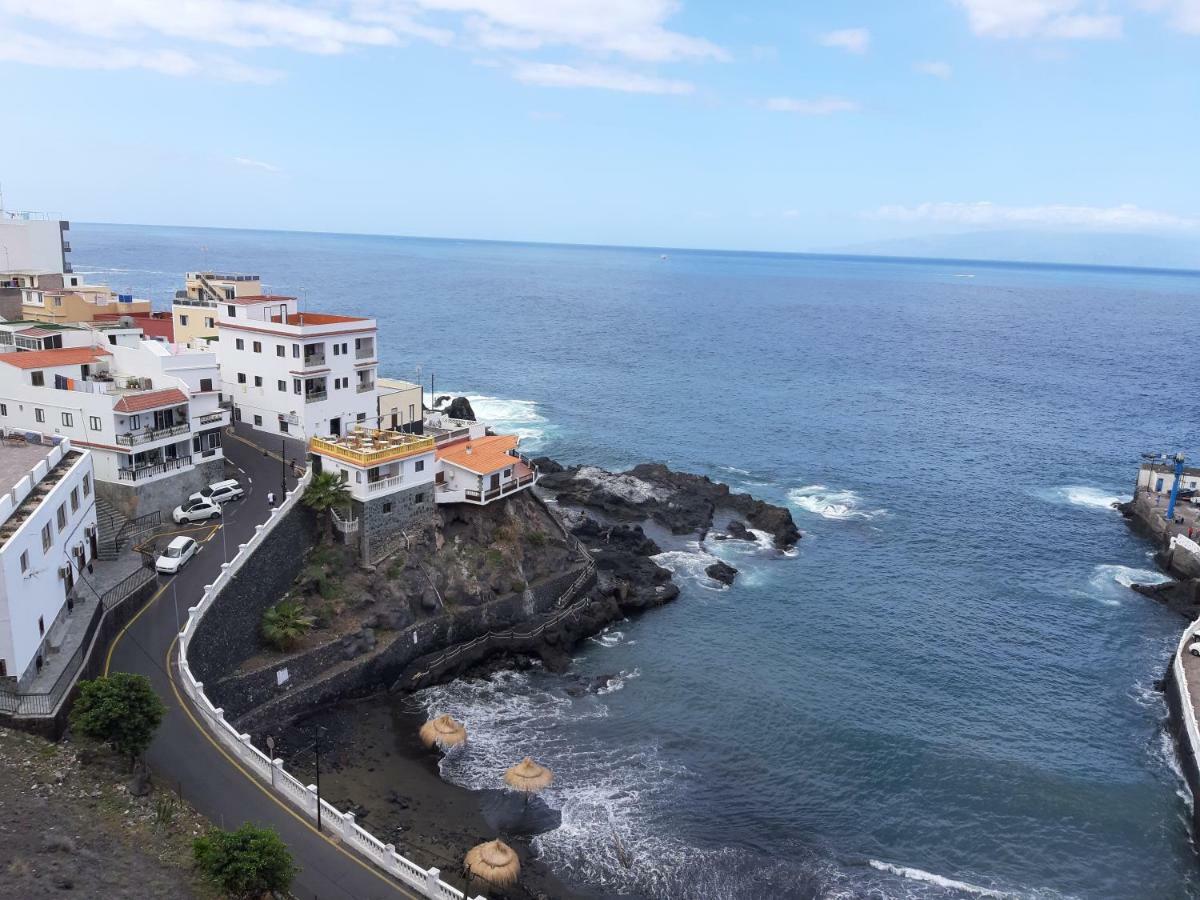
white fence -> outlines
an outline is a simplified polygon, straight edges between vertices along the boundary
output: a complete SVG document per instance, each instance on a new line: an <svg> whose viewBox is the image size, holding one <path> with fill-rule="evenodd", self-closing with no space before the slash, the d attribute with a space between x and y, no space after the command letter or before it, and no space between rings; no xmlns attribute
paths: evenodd
<svg viewBox="0 0 1200 900"><path fill-rule="evenodd" d="M311 477L310 469L278 507L273 509L267 522L258 526L250 541L241 545L232 560L222 565L222 572L213 584L207 585L199 605L190 608L187 622L179 637L178 667L182 686L210 731L230 753L275 791L315 821L318 802L315 785L305 785L283 769L283 760L270 758L252 744L250 734L239 734L224 718L223 710L214 706L203 692L203 683L197 681L191 672L187 660L188 645L201 620L221 591L283 517L299 500ZM436 900L464 900L465 894L441 880L439 868L425 869L397 853L393 845L383 843L358 825L353 814L341 812L325 801L320 800L323 828L422 896Z"/></svg>
<svg viewBox="0 0 1200 900"><path fill-rule="evenodd" d="M1193 765L1200 770L1200 732L1184 665L1184 654L1188 652L1187 648L1190 643L1200 638L1200 620L1196 620L1189 625L1182 635L1173 660L1174 688L1179 694L1178 699L1188 741L1187 753L1192 757Z"/></svg>

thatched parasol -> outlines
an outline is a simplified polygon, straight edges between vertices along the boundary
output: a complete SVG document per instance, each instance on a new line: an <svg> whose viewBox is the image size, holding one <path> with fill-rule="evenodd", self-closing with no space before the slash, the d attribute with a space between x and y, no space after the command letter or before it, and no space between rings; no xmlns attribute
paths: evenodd
<svg viewBox="0 0 1200 900"><path fill-rule="evenodd" d="M525 757L520 763L505 771L504 780L508 785L527 794L537 792L548 786L553 781L553 773L547 768L536 763L529 757Z"/></svg>
<svg viewBox="0 0 1200 900"><path fill-rule="evenodd" d="M516 853L499 839L474 846L466 855L464 865L469 874L483 879L495 885L504 886L513 884L517 881L520 870L520 862Z"/></svg>
<svg viewBox="0 0 1200 900"><path fill-rule="evenodd" d="M422 741L426 747L431 748L435 745L444 749L457 745L466 741L467 736L466 727L448 715L441 715L425 723L421 728L419 733Z"/></svg>

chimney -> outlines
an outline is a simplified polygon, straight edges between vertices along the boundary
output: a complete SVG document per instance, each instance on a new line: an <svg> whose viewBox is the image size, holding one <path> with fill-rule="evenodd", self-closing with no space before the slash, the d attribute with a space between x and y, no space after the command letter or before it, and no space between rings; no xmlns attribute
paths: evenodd
<svg viewBox="0 0 1200 900"><path fill-rule="evenodd" d="M472 444L468 444L466 448L466 452L468 455L472 454L473 450Z"/></svg>

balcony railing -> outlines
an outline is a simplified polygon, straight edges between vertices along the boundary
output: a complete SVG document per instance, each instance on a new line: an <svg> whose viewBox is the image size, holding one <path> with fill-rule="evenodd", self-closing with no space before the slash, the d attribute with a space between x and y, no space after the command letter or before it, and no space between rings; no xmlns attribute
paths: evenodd
<svg viewBox="0 0 1200 900"><path fill-rule="evenodd" d="M167 472L192 466L192 456L188 455L179 458L166 460L162 462L128 468L123 467L118 469L119 481L136 481L148 479Z"/></svg>
<svg viewBox="0 0 1200 900"><path fill-rule="evenodd" d="M365 393L375 389L375 382L364 382L357 385L357 393Z"/></svg>
<svg viewBox="0 0 1200 900"><path fill-rule="evenodd" d="M323 367L326 363L326 358L323 353L305 354L302 363L303 368Z"/></svg>
<svg viewBox="0 0 1200 900"><path fill-rule="evenodd" d="M190 429L189 422L168 427L155 429L144 429L139 431L120 434L116 436L116 443L123 446L132 446L187 433Z"/></svg>
<svg viewBox="0 0 1200 900"><path fill-rule="evenodd" d="M327 399L328 395L327 391L322 390L320 391L316 391L306 392L305 397L306 403L318 402Z"/></svg>
<svg viewBox="0 0 1200 900"><path fill-rule="evenodd" d="M310 448L313 452L339 459L364 468L395 460L434 449L433 438L405 435L388 431L385 445L373 442L356 447L347 445L344 439L313 437L310 442Z"/></svg>
<svg viewBox="0 0 1200 900"><path fill-rule="evenodd" d="M379 479L379 480L368 482L368 492L373 493L388 489L397 487L401 484L402 476L398 475Z"/></svg>
<svg viewBox="0 0 1200 900"><path fill-rule="evenodd" d="M360 360L365 359L374 358L376 354L374 344L370 345L372 346L356 348L355 353L356 358Z"/></svg>

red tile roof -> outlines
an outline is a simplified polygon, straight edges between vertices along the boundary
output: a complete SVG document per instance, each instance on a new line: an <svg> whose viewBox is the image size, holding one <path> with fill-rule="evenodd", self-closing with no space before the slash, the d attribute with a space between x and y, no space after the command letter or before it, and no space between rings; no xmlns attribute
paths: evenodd
<svg viewBox="0 0 1200 900"><path fill-rule="evenodd" d="M515 465L519 460L508 453L518 445L518 437L510 435L496 435L484 437L453 445L444 450L437 450L438 459L478 474L486 475Z"/></svg>
<svg viewBox="0 0 1200 900"><path fill-rule="evenodd" d="M172 388L122 396L114 407L115 411L125 413L135 413L147 410L186 403L188 398L184 393L177 388Z"/></svg>
<svg viewBox="0 0 1200 900"><path fill-rule="evenodd" d="M331 314L311 313L288 314L286 324L296 326L333 324L366 321L366 318ZM281 319L276 315L271 321L279 323Z"/></svg>
<svg viewBox="0 0 1200 900"><path fill-rule="evenodd" d="M246 304L254 304L266 302L274 302L294 300L297 297L284 295L247 295L219 301L223 303Z"/></svg>
<svg viewBox="0 0 1200 900"><path fill-rule="evenodd" d="M34 369L73 365L80 365L96 361L102 357L110 355L108 351L97 347L78 347L35 351L11 352L0 354L0 362L22 369Z"/></svg>

